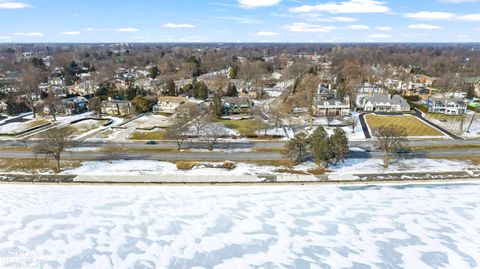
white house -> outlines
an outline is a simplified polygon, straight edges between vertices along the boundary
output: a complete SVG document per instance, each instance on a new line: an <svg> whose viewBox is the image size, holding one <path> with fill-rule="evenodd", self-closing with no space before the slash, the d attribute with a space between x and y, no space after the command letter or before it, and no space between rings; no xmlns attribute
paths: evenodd
<svg viewBox="0 0 480 269"><path fill-rule="evenodd" d="M403 97L396 95L391 96L386 94L375 94L371 97L363 98L363 107L364 111L371 112L408 112L411 108L407 101Z"/></svg>
<svg viewBox="0 0 480 269"><path fill-rule="evenodd" d="M158 102L157 104L153 106L153 113L159 114L161 113L170 114L174 114L177 110L179 106L188 102L188 98L183 97L165 96L161 96L163 97L159 97Z"/></svg>
<svg viewBox="0 0 480 269"><path fill-rule="evenodd" d="M433 113L438 113L450 115L459 115L467 113L467 105L462 99L456 98L431 98L425 102L428 108L428 112Z"/></svg>

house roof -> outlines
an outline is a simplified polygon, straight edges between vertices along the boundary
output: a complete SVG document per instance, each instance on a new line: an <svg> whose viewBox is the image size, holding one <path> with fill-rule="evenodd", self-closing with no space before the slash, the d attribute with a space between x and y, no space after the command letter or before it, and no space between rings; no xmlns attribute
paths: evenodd
<svg viewBox="0 0 480 269"><path fill-rule="evenodd" d="M390 101L390 99L388 95L384 94L374 94L370 99L371 102L374 103L389 103Z"/></svg>
<svg viewBox="0 0 480 269"><path fill-rule="evenodd" d="M188 98L184 97L168 96L162 96L158 98L159 103L160 102L168 102L181 104L187 102L188 102Z"/></svg>
<svg viewBox="0 0 480 269"><path fill-rule="evenodd" d="M391 98L391 103L394 105L400 105L402 107L409 107L409 105L407 101L405 99L398 95L393 95Z"/></svg>
<svg viewBox="0 0 480 269"><path fill-rule="evenodd" d="M449 103L455 103L455 104L464 106L467 104L462 100L464 99L458 98L432 98L431 101L438 105L445 105Z"/></svg>

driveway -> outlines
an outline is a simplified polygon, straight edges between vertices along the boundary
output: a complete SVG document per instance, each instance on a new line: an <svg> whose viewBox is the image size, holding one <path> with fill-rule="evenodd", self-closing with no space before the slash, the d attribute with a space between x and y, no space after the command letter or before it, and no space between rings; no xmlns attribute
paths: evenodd
<svg viewBox="0 0 480 269"><path fill-rule="evenodd" d="M368 113L360 113L359 116L359 120L362 127L362 130L364 134L366 139L371 139L372 137L371 135L365 119L364 116Z"/></svg>

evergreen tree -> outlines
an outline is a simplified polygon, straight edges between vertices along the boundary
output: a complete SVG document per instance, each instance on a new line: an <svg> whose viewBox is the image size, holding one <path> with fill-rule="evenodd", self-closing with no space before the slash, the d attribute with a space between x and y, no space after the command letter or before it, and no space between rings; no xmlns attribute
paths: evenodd
<svg viewBox="0 0 480 269"><path fill-rule="evenodd" d="M233 97L238 97L238 91L235 85L233 84L229 84L227 90L226 96Z"/></svg>
<svg viewBox="0 0 480 269"><path fill-rule="evenodd" d="M132 99L131 103L133 105L137 112L142 113L148 112L150 109L150 104L148 100L144 97L138 96Z"/></svg>
<svg viewBox="0 0 480 269"><path fill-rule="evenodd" d="M215 93L212 102L211 109L211 113L213 117L218 118L222 116L223 114L223 104L219 93Z"/></svg>
<svg viewBox="0 0 480 269"><path fill-rule="evenodd" d="M193 87L193 94L195 98L202 99L204 100L208 98L208 86L202 81L198 82L196 82Z"/></svg>
<svg viewBox="0 0 480 269"><path fill-rule="evenodd" d="M296 134L294 138L293 138L285 144L284 154L293 162L302 162L306 156L307 152L307 148L309 143L309 140L306 134L302 133L298 133L300 134Z"/></svg>
<svg viewBox="0 0 480 269"><path fill-rule="evenodd" d="M348 139L344 130L338 127L334 130L334 131L333 135L329 138L330 142L331 149L333 154L332 159L334 163L335 164L336 164L341 161L344 161L349 151L348 140Z"/></svg>
<svg viewBox="0 0 480 269"><path fill-rule="evenodd" d="M230 67L229 74L229 78L232 79L236 79L238 76L238 69L239 69L238 65L233 65Z"/></svg>
<svg viewBox="0 0 480 269"><path fill-rule="evenodd" d="M471 87L468 87L466 94L466 98L469 99L473 99L475 96L475 90L473 86L469 86Z"/></svg>
<svg viewBox="0 0 480 269"><path fill-rule="evenodd" d="M153 78L151 79L155 79L159 74L159 70L157 66L155 65L154 65L150 67L148 71L149 71L148 73L148 77Z"/></svg>
<svg viewBox="0 0 480 269"><path fill-rule="evenodd" d="M332 158L332 151L328 135L325 129L320 125L312 134L309 139L311 149L314 160L317 165L323 165L328 168L329 163Z"/></svg>
<svg viewBox="0 0 480 269"><path fill-rule="evenodd" d="M129 86L125 91L124 95L125 99L126 100L131 101L133 99L137 96L137 88L132 86Z"/></svg>
<svg viewBox="0 0 480 269"><path fill-rule="evenodd" d="M168 78L165 85L165 89L166 91L168 96L176 96L176 86L174 81L172 78Z"/></svg>

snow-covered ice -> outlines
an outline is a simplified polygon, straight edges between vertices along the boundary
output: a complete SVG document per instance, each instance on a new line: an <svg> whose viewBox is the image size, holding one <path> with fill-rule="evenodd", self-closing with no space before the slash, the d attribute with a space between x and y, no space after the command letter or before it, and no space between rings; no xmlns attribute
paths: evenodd
<svg viewBox="0 0 480 269"><path fill-rule="evenodd" d="M480 220L480 184L465 185L435 185L375 187L295 186L251 187L239 186L226 187L116 186L48 186L4 185L0 187L0 268L20 268L14 254L24 253L35 258L21 268L216 268L480 268L480 231L478 227Z"/></svg>

